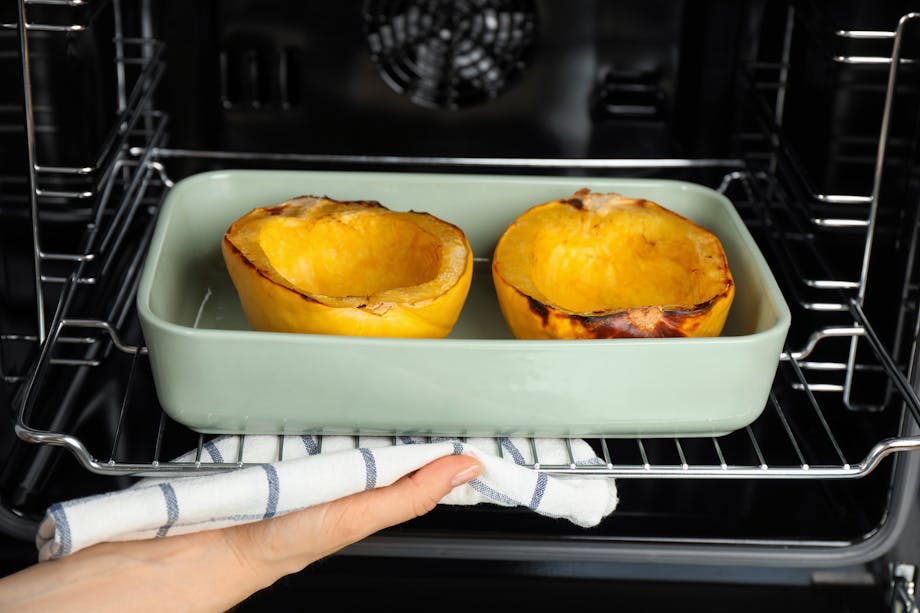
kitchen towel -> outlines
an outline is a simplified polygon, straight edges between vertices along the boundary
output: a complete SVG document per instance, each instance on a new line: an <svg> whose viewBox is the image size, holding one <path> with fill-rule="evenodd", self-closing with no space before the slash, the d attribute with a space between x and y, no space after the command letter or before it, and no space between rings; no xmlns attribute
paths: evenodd
<svg viewBox="0 0 920 613"><path fill-rule="evenodd" d="M206 443L199 459L194 451L176 459L185 462L242 462L256 465L224 472L177 478L147 478L124 490L54 504L48 509L36 536L40 560L55 559L100 542L145 539L212 529L261 520L389 484L442 456L464 453L478 458L485 468L479 477L454 489L440 503L448 505L470 505L488 503L512 507L521 506L545 516L567 520L584 527L594 526L615 509L618 501L614 480L587 476L549 476L526 465L534 464L534 447L542 465L603 465L586 441L554 439L472 438L464 441L448 438L307 436L223 436Z"/></svg>

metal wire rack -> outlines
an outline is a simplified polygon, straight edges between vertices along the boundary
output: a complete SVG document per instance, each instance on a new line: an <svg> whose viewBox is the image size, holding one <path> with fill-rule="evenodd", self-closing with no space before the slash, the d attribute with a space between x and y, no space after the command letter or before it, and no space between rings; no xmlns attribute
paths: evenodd
<svg viewBox="0 0 920 613"><path fill-rule="evenodd" d="M845 374L845 364L809 361L821 344L837 339L866 338L879 361L875 367L889 375L911 418L920 421L920 403L910 384L888 354L856 300L851 300L850 307L855 325L817 329L800 349L785 351L773 393L761 419L752 426L726 437L703 439L601 439L591 441L604 461L599 465L547 464L541 461L531 441L535 459L533 468L550 473L624 477L689 478L857 478L869 473L892 452L920 449L920 437L894 433L859 452L839 440L837 419L832 411L840 411L840 405L829 408L827 402L817 400L820 393L844 393L844 384L812 383L806 374L813 371ZM125 343L118 331L120 326L101 320L56 317L35 369L25 384L17 427L20 436L41 443L64 446L74 453L83 466L96 473L147 475L218 471L245 466L242 445L235 461L208 462L204 449L210 437L199 435L193 440L195 461L169 462L161 458L169 417L160 412L151 454L147 462L127 462L118 456L119 439L133 409L131 381L148 367L145 347ZM77 338L84 334L87 343L102 344L129 363L129 380L120 404L118 423L105 455L94 453L77 437L48 430L41 431L29 425L39 392L51 369L68 370L92 368L101 364L96 354L70 358L72 346L59 343L66 337ZM805 397L807 409L783 406L783 389ZM779 445L786 447L777 462L771 456ZM283 451L284 437L279 437L279 458ZM731 173L726 181L738 180L738 173Z"/></svg>
<svg viewBox="0 0 920 613"><path fill-rule="evenodd" d="M220 162L408 166L517 169L719 169L725 174L720 189L730 197L753 228L762 228L765 247L773 252L791 298L802 311L827 315L831 323L814 329L803 344L783 351L773 391L762 416L753 425L724 437L695 439L599 439L589 441L604 462L596 465L542 463L531 440L535 469L552 474L626 478L842 479L866 476L892 453L920 449L920 403L909 376L878 336L863 309L888 145L887 138L899 71L908 61L900 55L905 28L920 15L906 14L892 32L838 31L834 36L849 40L892 40L890 56L833 55L835 63L888 66L873 185L869 194L823 193L815 189L782 138L789 55L798 21L794 8L789 9L782 62L753 64L748 72L767 147L744 159L510 159L319 155L166 149L167 117L152 107L152 95L162 75L161 46L152 36L124 38L120 18L115 18L119 111L112 132L94 162L82 167L44 167L36 157L34 120L29 81L28 32L37 28L26 19L26 7L40 2L20 0L18 30L24 81L24 115L29 144L29 213L32 221L38 326L34 334L8 335L0 341L36 343L40 350L27 373L5 374L5 380L21 385L16 402L16 432L26 441L67 448L88 471L103 474L163 476L229 470L247 465L242 444L235 461L206 462L209 437L177 429L152 399L139 403L136 382L149 377L145 346L127 340L132 300L158 203L172 184L166 171L172 158L197 158ZM76 389L92 370L117 361L126 374L116 422L103 443L90 442L73 422L80 412L75 393L53 396L49 382L67 382L67 390ZM862 264L847 278L834 277L809 238L811 231L864 230ZM89 203L81 248L74 252L46 251L41 239L41 215L51 207L66 208ZM889 393L874 415L851 399L856 372L874 372L885 376ZM102 284L117 266L122 277L104 312L90 318L74 314L82 293ZM141 421L151 439L146 455L125 454L120 441ZM195 451L193 461L173 462L166 455L174 438ZM845 361L818 359L823 347L838 342L849 343ZM44 188L46 178L66 179L85 178L85 188L69 190ZM809 202L846 207L847 215L819 216L810 214ZM43 298L50 284L58 288L55 313L48 318ZM860 423L885 421L866 436L858 436ZM871 349L871 362L856 350L860 341ZM806 258L817 272L802 270ZM53 274L47 268L62 264L64 270ZM279 459L287 438L279 437ZM796 194L806 192L805 204Z"/></svg>

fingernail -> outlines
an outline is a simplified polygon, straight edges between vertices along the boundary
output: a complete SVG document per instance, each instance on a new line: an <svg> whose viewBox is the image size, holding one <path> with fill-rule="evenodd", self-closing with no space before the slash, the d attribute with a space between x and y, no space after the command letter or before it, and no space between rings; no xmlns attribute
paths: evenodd
<svg viewBox="0 0 920 613"><path fill-rule="evenodd" d="M481 465L475 464L462 470L454 475L451 481L451 485L455 487L470 481L479 475L481 471Z"/></svg>

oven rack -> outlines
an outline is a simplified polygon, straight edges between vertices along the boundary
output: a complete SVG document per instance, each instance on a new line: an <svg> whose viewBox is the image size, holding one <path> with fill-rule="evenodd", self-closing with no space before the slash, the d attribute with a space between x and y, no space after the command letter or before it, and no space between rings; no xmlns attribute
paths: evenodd
<svg viewBox="0 0 920 613"><path fill-rule="evenodd" d="M541 463L532 439L527 439L535 456L534 469L555 475L587 475L623 478L758 478L777 479L826 478L839 479L864 477L891 453L920 449L920 436L910 435L920 423L920 402L912 387L885 350L856 300L851 302L851 312L858 325L848 328L830 328L815 333L801 350L784 352L772 395L763 415L754 425L723 437L703 439L602 439L590 440L604 464L592 465ZM134 379L150 376L145 347L126 343L116 326L105 321L62 317L60 309L32 373L23 388L16 426L18 435L28 441L67 448L88 471L101 474L145 476L188 475L246 467L243 444L235 461L209 463L206 448L211 436L182 434L195 452L194 461L171 462L160 455L167 446L165 435L176 426L161 410L147 461L126 461L118 456L119 440L132 419ZM863 337L871 344L882 369L890 376L906 410L899 430L871 445L865 453L856 456L835 430L838 414L846 412L839 401L832 407L813 390L805 373L810 369L806 358L827 339ZM79 436L29 426L33 413L47 413L37 400L52 370L55 382L100 365L104 359L121 359L128 362L128 376L113 437L102 446L108 454L94 454ZM83 335L93 348L80 358L57 357L65 332L73 336ZM792 463L773 463L771 456L781 444ZM784 400L791 393L806 401L805 409L796 402L786 407ZM280 458L286 437L279 437L278 452ZM128 294L133 296L137 278L133 279ZM57 420L62 411L52 412Z"/></svg>
<svg viewBox="0 0 920 613"><path fill-rule="evenodd" d="M908 380L883 346L857 300L851 299L848 306L854 325L825 327L815 331L801 347L784 351L773 392L763 416L750 427L724 437L704 439L599 439L591 441L604 461L599 465L547 465L537 458L532 468L552 474L589 475L623 478L859 478L873 471L884 458L895 452L920 449L920 437L910 435L912 422L920 422L920 401ZM242 449L235 462L209 463L204 452L209 438L201 434L191 439L185 434L195 452L195 461L171 462L161 456L167 431L176 427L164 413L160 412L147 461L126 461L118 455L119 439L124 433L123 425L131 422L133 379L149 375L145 347L128 343L119 331L124 322L69 317L65 308L59 309L33 371L24 385L18 409L17 432L24 440L67 448L88 471L102 474L153 475L198 474L247 466ZM832 408L825 399L830 393L843 395L847 385L811 382L812 373L846 374L846 364L810 360L824 343L865 337L876 356L877 363L860 367L886 373L907 412L900 427L855 455L851 446L841 442L834 416L848 411L838 401ZM77 435L35 427L31 416L48 412L38 399L51 370L58 381L65 374L101 366L100 351L130 362L128 379L112 441L102 446L107 454L94 452ZM728 173L722 182L723 191L737 182L750 188L742 193L758 198L754 185L761 176L735 170ZM83 338L95 352L74 356L74 344L60 342L67 338ZM779 431L786 459L776 462L770 456L778 444L775 433ZM750 210L753 203L735 200L741 210ZM128 284L132 296L137 277ZM787 404L790 393L796 398L791 405ZM635 461L624 461L631 454ZM769 442L761 441L765 433Z"/></svg>
<svg viewBox="0 0 920 613"><path fill-rule="evenodd" d="M762 81L752 91L776 93L775 105L766 109L767 152L750 156L767 161L767 170L754 169L750 159L534 159L349 156L169 149L165 147L167 117L152 108L152 95L162 74L161 45L151 36L147 3L142 38L124 37L119 0L114 0L116 63L120 115L113 127L114 139L90 166L48 169L38 164L34 144L36 126L29 85L28 22L24 19L27 0L20 0L18 30L24 79L24 116L29 143L28 210L33 229L38 309L38 334L6 336L3 340L32 342L40 348L29 372L6 377L21 385L15 403L17 434L26 441L67 448L87 471L111 475L187 475L245 467L242 450L236 462L210 463L201 460L209 438L182 430L176 435L196 451L194 462L170 462L163 451L177 447L168 434L177 428L153 401L153 427L141 434L151 439L147 455L140 459L120 455L120 442L142 408L134 396L138 380L150 377L145 346L128 341L124 330L131 327L130 309L158 202L172 184L166 171L170 159L179 158L238 163L353 166L478 168L535 170L569 168L607 172L633 168L662 170L719 169L727 172L721 186L754 225L773 226L777 209L801 213L798 200L792 202L779 180L791 174L808 188L807 179L784 148L781 131L791 42L797 17L792 8L788 16L783 58L779 64L759 67L777 71L776 82ZM827 204L861 206L866 236L863 264L858 281L827 276L804 279L810 289L834 292L836 302L796 301L803 309L851 319L816 329L802 346L784 350L771 397L763 415L752 426L724 437L705 439L599 439L590 441L605 462L596 466L532 464L533 469L555 474L581 474L625 478L807 478L857 478L869 474L891 453L919 449L920 400L861 309L887 147L887 132L898 74L905 62L899 55L905 26L919 14L907 14L890 33L837 32L839 38L893 40L872 195L821 194L809 189L813 200ZM116 361L126 362L126 378L115 430L101 445L79 429L79 387L91 371ZM854 418L849 396L856 371L884 373L894 396L878 414L859 414L858 420L889 419L900 411L901 419L873 441L849 441L840 421ZM39 237L43 217L52 209L75 210L90 202L83 250L61 254L45 251ZM140 236L115 297L93 316L79 316L73 309L125 256L125 236L131 231ZM92 177L89 189L53 194L41 193L42 173ZM61 261L70 267L52 281L59 292L54 315L46 326L42 297L52 280L42 273L47 261ZM846 363L814 359L821 348L837 339L850 343L850 356ZM781 255L789 249L790 233L765 232L771 247ZM856 363L855 346L863 338L876 358L873 364ZM140 68L131 90L123 73L132 65ZM88 221L94 212L109 225L103 233ZM846 223L814 223L824 231L835 231ZM840 63L860 63L860 56L841 56ZM61 397L48 396L64 382L67 392Z"/></svg>

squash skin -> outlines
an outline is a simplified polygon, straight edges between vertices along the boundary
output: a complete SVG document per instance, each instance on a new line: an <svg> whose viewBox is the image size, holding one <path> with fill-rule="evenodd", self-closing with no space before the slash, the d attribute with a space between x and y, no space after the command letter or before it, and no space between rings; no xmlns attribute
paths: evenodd
<svg viewBox="0 0 920 613"><path fill-rule="evenodd" d="M399 213L391 211L375 202L345 202L309 196L303 196L280 205L255 209L232 224L223 238L221 246L223 257L247 318L254 330L334 335L419 338L442 338L447 336L458 318L470 286L473 266L471 247L459 228L425 213ZM351 209L360 208L362 214L384 214L388 215L425 217L424 223L437 223L464 245L465 253L461 275L444 291L434 295L410 295L406 301L375 301L372 296L326 297L301 290L289 283L279 280L277 272L261 268L248 259L235 241L240 227L255 220L278 215L298 216L297 206L305 212L317 206ZM407 294L411 294L413 288L407 288Z"/></svg>
<svg viewBox="0 0 920 613"><path fill-rule="evenodd" d="M582 190L569 199L554 201L533 207L518 218L505 232L499 241L493 260L493 279L501 311L513 335L520 339L596 339L654 337L695 337L718 336L722 331L734 296L735 288L726 257L717 238L698 225L655 203L623 198L617 194L593 194L587 190ZM694 304L649 305L583 312L572 311L530 295L506 279L502 270L505 264L502 258L503 245L513 227L526 217L550 213L554 207L570 207L576 209L579 215L592 215L603 209L638 207L647 211L651 208L655 214L674 216L685 224L689 233L703 236L718 243L718 254L711 261L712 272L724 279L724 284L707 300Z"/></svg>

